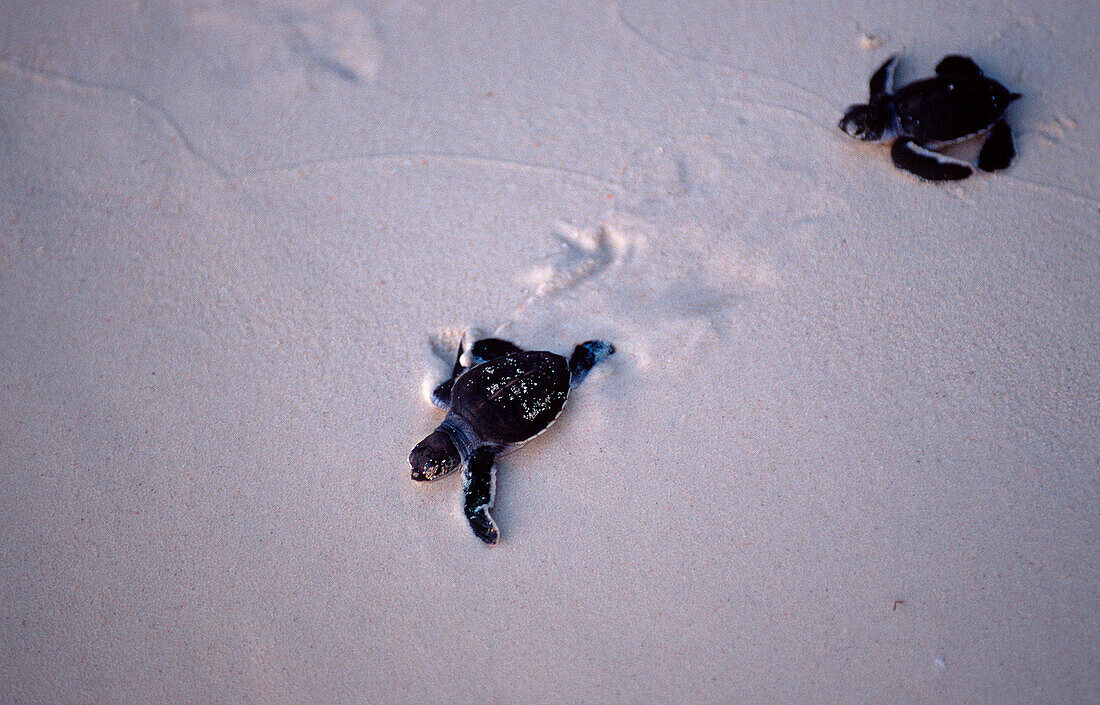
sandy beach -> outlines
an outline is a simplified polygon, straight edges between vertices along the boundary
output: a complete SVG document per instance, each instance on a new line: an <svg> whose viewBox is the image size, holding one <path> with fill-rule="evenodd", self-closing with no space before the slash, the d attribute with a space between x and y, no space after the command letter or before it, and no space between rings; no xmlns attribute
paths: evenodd
<svg viewBox="0 0 1100 705"><path fill-rule="evenodd" d="M0 12L0 695L4 703L856 703L1084 705L1100 698L1100 9L1092 0L774 4L709 2L148 1L92 4L8 0ZM425 394L448 374L460 339L473 332L563 354L592 337L612 341L619 352L592 372L549 432L499 462L494 512L502 541L484 546L463 518L461 478L413 483L408 451L444 418ZM888 145L857 143L836 127L846 105L866 101L870 73L897 52L900 84L928 76L944 54L968 54L993 78L1025 96L1008 110L1019 156L1010 170L932 185L893 167ZM950 151L973 161L976 144Z"/></svg>

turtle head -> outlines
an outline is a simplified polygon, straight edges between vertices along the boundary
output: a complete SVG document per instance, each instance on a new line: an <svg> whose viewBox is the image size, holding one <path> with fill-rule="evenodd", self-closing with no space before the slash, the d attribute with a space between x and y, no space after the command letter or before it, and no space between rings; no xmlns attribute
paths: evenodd
<svg viewBox="0 0 1100 705"><path fill-rule="evenodd" d="M883 139L888 127L889 112L876 105L859 104L850 106L839 123L838 127L851 137L864 141L877 141Z"/></svg>
<svg viewBox="0 0 1100 705"><path fill-rule="evenodd" d="M461 459L458 449L449 435L443 431L437 430L425 438L412 449L409 459L412 468L411 475L412 479L418 481L430 481L438 479L457 469L461 463Z"/></svg>

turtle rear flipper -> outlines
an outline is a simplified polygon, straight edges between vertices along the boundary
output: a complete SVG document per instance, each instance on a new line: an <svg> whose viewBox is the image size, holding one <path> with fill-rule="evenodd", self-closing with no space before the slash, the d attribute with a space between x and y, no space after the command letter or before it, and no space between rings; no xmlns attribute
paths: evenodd
<svg viewBox="0 0 1100 705"><path fill-rule="evenodd" d="M935 68L935 74L942 76L961 76L965 75L976 76L981 76L982 72L980 68L973 59L960 55L947 55L939 62Z"/></svg>
<svg viewBox="0 0 1100 705"><path fill-rule="evenodd" d="M896 167L909 172L922 179L930 181L964 180L973 173L972 167L966 163L938 153L923 147L910 138L902 138L895 141L891 150L891 156Z"/></svg>
<svg viewBox="0 0 1100 705"><path fill-rule="evenodd" d="M487 338L476 341L472 346L470 351L472 359L470 366L472 366L514 353L523 352L522 348L507 340L495 338Z"/></svg>
<svg viewBox="0 0 1100 705"><path fill-rule="evenodd" d="M1006 121L1002 119L995 123L979 153L978 160L978 167L984 171L996 171L1005 169L1010 166L1016 154L1011 129Z"/></svg>
<svg viewBox="0 0 1100 705"><path fill-rule="evenodd" d="M451 393L455 380L470 368L488 361L510 354L523 351L520 347L507 340L494 338L480 339L471 345L467 355L464 341L460 343L451 377L436 387L433 391L431 397L432 403L441 408L445 409L449 408Z"/></svg>
<svg viewBox="0 0 1100 705"><path fill-rule="evenodd" d="M489 446L481 446L472 453L463 472L464 490L464 513L475 535L487 544L497 544L499 533L495 523L489 513L493 500L493 468L495 457L495 450Z"/></svg>
<svg viewBox="0 0 1100 705"><path fill-rule="evenodd" d="M569 360L569 370L571 375L570 387L574 388L584 380L595 365L606 359L615 352L614 346L608 342L596 340L591 340L576 346Z"/></svg>

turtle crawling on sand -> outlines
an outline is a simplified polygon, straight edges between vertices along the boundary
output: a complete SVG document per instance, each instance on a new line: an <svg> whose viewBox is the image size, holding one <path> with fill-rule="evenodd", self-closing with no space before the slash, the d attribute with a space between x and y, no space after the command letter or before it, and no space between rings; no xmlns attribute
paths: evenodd
<svg viewBox="0 0 1100 705"><path fill-rule="evenodd" d="M968 57L957 55L945 56L935 68L936 75L893 90L893 79L899 56L893 55L870 78L870 103L850 106L839 123L839 128L852 137L866 141L894 140L890 155L897 167L928 181L960 180L971 175L974 169L967 163L941 154L933 150L971 138L988 135L979 153L977 166L984 171L997 171L1009 167L1015 155L1011 130L1004 116L1009 105L1022 95L1010 91L995 80L985 77L976 63Z"/></svg>
<svg viewBox="0 0 1100 705"><path fill-rule="evenodd" d="M465 515L475 534L486 543L495 544L500 534L488 511L492 505L494 484L493 469L496 456L521 445L544 432L560 415L573 388L580 384L594 366L615 352L614 345L603 341L592 340L576 346L570 358L544 351L524 351L509 341L492 338L478 341L466 352L461 345L450 379L439 385L432 394L432 402L449 411L436 430L415 446L410 455L412 480L429 481L440 478L463 466Z"/></svg>

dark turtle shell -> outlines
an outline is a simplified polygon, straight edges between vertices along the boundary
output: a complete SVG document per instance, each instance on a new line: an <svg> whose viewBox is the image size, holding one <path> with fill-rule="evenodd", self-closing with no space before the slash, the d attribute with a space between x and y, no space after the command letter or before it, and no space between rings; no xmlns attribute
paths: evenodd
<svg viewBox="0 0 1100 705"><path fill-rule="evenodd" d="M911 137L925 145L949 143L986 131L1001 118L1016 95L994 80L977 75L962 75L938 76L911 83L898 89L890 98L896 115L899 134Z"/></svg>
<svg viewBox="0 0 1100 705"><path fill-rule="evenodd" d="M507 445L521 443L534 437L550 426L564 408L570 389L571 375L567 360L562 356L544 351L531 351L512 354L489 361L471 369L456 380L451 397L452 413L458 415L470 425L483 443Z"/></svg>

